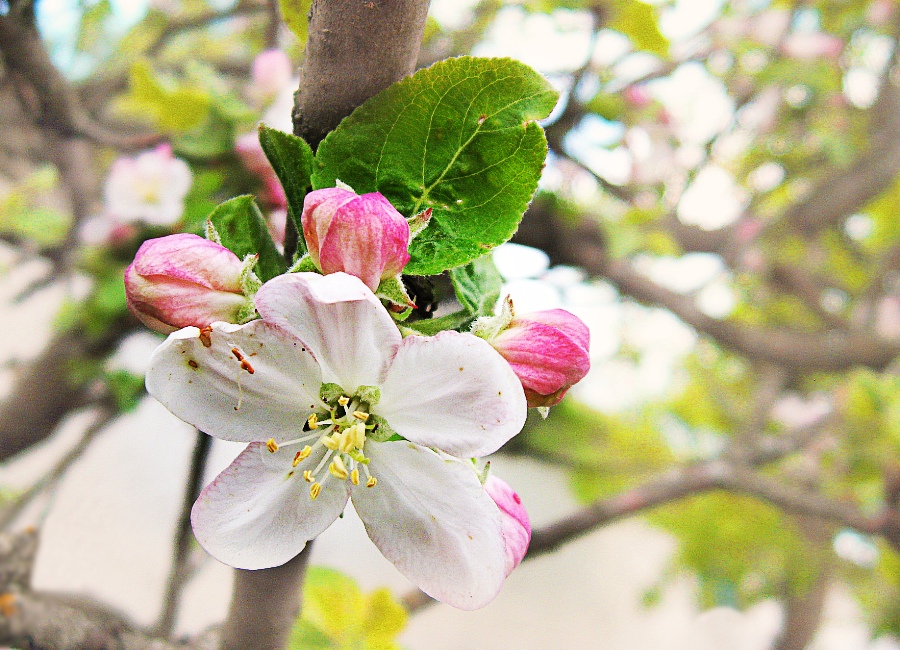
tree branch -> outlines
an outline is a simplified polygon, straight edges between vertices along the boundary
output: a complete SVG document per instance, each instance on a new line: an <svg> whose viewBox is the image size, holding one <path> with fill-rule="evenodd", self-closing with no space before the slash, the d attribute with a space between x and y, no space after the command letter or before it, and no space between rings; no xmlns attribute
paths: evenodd
<svg viewBox="0 0 900 650"><path fill-rule="evenodd" d="M314 148L345 117L368 98L413 72L421 43L429 2L425 0L327 0L314 0L310 14L309 36L299 89L295 98L294 133L304 138ZM302 553L283 566L256 571L236 570L233 599L223 633L222 650L283 650L301 606L302 589L311 541Z"/></svg>
<svg viewBox="0 0 900 650"><path fill-rule="evenodd" d="M836 330L805 332L787 329L757 328L711 317L699 309L692 298L666 288L637 272L628 260L612 260L608 257L606 240L601 225L586 218L574 226L535 201L529 211L513 241L540 248L549 254L552 263L573 265L585 269L589 274L606 279L623 294L643 303L669 310L687 324L715 340L718 344L735 351L757 362L783 366L793 371L841 371L857 365L883 369L900 353L900 345L882 340L867 332L847 332Z"/></svg>
<svg viewBox="0 0 900 650"><path fill-rule="evenodd" d="M5 15L0 15L0 54L8 74L14 83L22 103L40 125L49 129L64 138L81 136L100 144L123 149L132 149L146 147L158 141L159 136L155 134L143 134L137 135L116 133L93 120L83 107L74 88L55 68L41 40L35 24L33 0L11 0L9 12Z"/></svg>
<svg viewBox="0 0 900 650"><path fill-rule="evenodd" d="M309 34L294 115L295 133L303 138L315 149L326 134L335 128L341 120L367 99L413 72L421 44L429 4L429 0L314 0L311 8Z"/></svg>
<svg viewBox="0 0 900 650"><path fill-rule="evenodd" d="M302 587L312 546L311 540L302 552L282 566L257 571L235 570L234 590L228 616L223 630L221 650L283 650L286 646L293 625L300 613L302 602Z"/></svg>

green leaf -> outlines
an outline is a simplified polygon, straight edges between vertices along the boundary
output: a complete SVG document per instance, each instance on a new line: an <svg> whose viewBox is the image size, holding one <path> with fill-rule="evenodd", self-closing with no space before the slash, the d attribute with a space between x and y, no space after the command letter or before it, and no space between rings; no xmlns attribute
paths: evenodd
<svg viewBox="0 0 900 650"><path fill-rule="evenodd" d="M300 221L305 197L311 186L314 163L314 155L309 145L301 138L269 127L264 124L260 124L258 133L261 146L284 188L288 203L289 216L293 219L299 233L303 232ZM306 243L301 235L298 242L298 254L301 255L306 252Z"/></svg>
<svg viewBox="0 0 900 650"><path fill-rule="evenodd" d="M500 297L502 286L502 278L493 261L492 255L488 254L466 265L450 270L450 277L459 301L473 317L483 316L492 314L495 306Z"/></svg>
<svg viewBox="0 0 900 650"><path fill-rule="evenodd" d="M312 0L279 0L282 15L284 22L288 27L296 36L300 44L305 46L308 36L308 15L310 11Z"/></svg>
<svg viewBox="0 0 900 650"><path fill-rule="evenodd" d="M113 12L109 0L101 0L86 10L82 17L79 28L76 43L76 48L82 52L90 52L95 50L104 34L106 22Z"/></svg>
<svg viewBox="0 0 900 650"><path fill-rule="evenodd" d="M338 571L321 567L310 567L304 588L304 607L302 616L293 629L289 646L293 650L399 650L394 640L406 624L406 610L390 594L386 589L379 589L367 595L362 592L355 580Z"/></svg>
<svg viewBox="0 0 900 650"><path fill-rule="evenodd" d="M627 0L618 3L618 7L609 23L608 27L629 37L636 49L652 53L664 58L669 57L669 43L659 30L656 12L652 6L638 0Z"/></svg>
<svg viewBox="0 0 900 650"><path fill-rule="evenodd" d="M145 60L140 60L132 64L130 72L129 93L115 101L116 109L127 114L143 117L149 116L153 125L168 134L182 133L200 125L207 118L211 103L210 98L206 92L195 87L166 83L156 75L149 62Z"/></svg>
<svg viewBox="0 0 900 650"><path fill-rule="evenodd" d="M255 270L260 279L264 282L285 272L287 266L272 239L265 221L252 196L244 195L232 199L221 204L211 213L209 217L221 237L222 244L242 259L249 254L259 254L259 260Z"/></svg>
<svg viewBox="0 0 900 650"><path fill-rule="evenodd" d="M473 261L512 236L536 189L547 150L543 129L534 121L548 116L558 96L547 80L527 66L514 60L462 57L442 61L395 84L362 104L319 145L313 183L314 188L332 187L339 178L360 193L379 191L402 213L409 217L429 207L434 210L430 224L410 245L411 260L404 272L426 276Z"/></svg>

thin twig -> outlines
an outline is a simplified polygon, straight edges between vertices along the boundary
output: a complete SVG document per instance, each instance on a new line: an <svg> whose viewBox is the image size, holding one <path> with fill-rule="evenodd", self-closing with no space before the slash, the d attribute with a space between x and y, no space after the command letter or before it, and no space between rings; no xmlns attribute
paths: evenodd
<svg viewBox="0 0 900 650"><path fill-rule="evenodd" d="M190 574L190 554L192 537L191 524L191 509L201 490L212 438L204 433L198 431L185 488L183 503L177 524L173 564L167 582L163 598L163 608L158 621L153 629L155 635L166 638L170 637L174 628L182 590Z"/></svg>

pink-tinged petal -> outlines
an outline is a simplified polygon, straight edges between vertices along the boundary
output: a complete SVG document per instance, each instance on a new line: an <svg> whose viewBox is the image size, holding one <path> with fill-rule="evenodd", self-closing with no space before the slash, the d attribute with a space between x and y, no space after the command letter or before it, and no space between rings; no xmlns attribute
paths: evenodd
<svg viewBox="0 0 900 650"><path fill-rule="evenodd" d="M143 276L162 275L195 283L206 287L226 291L241 292L240 277L243 263L232 251L220 245L193 234L175 234L145 241L139 248L132 265L135 272Z"/></svg>
<svg viewBox="0 0 900 650"><path fill-rule="evenodd" d="M354 192L340 188L325 188L310 192L305 196L301 220L304 235L311 258L316 266L320 268L319 250L331 224L331 220L338 209L358 197Z"/></svg>
<svg viewBox="0 0 900 650"><path fill-rule="evenodd" d="M589 329L580 319L566 311L557 309L541 312L537 312L514 318L507 329L494 338L491 343L507 361L520 380L528 398L528 406L551 406L559 402L567 390L585 376L590 368L589 345Z"/></svg>
<svg viewBox="0 0 900 650"><path fill-rule="evenodd" d="M503 358L483 340L473 335L449 331L433 337L410 336L404 339L381 387L381 400L372 411L384 417L392 429L407 439L422 445L436 448L458 457L484 456L495 451L522 429L527 413L526 402L520 382Z"/></svg>
<svg viewBox="0 0 900 650"><path fill-rule="evenodd" d="M358 278L341 273L322 276L315 273L296 273L278 276L261 287L255 298L257 309L265 320L281 327L303 341L312 352L322 368L323 381L336 383L352 394L361 385L375 386L379 384L401 341L401 335L383 305Z"/></svg>
<svg viewBox="0 0 900 650"><path fill-rule="evenodd" d="M126 300L129 309L143 322L153 329L166 333L188 326L202 327L216 321L235 322L250 300L243 295L240 279L243 264L233 252L222 246L192 234L178 234L145 241L138 250L133 263L125 271Z"/></svg>
<svg viewBox="0 0 900 650"><path fill-rule="evenodd" d="M409 261L408 247L410 238L409 226L404 217L378 192L362 195L340 188L325 188L308 194L304 202L302 224L311 259L325 274L345 272L360 278L372 291L376 290L382 279L397 276Z"/></svg>
<svg viewBox="0 0 900 650"><path fill-rule="evenodd" d="M484 489L500 509L502 522L502 530L506 548L506 576L516 567L520 564L526 553L531 539L531 527L529 517L519 496L506 482L491 473L484 484Z"/></svg>
<svg viewBox="0 0 900 650"><path fill-rule="evenodd" d="M162 333L170 333L183 327L194 326L204 326L216 321L236 322L248 299L241 294L209 289L193 283L163 276L140 277L131 265L125 272L126 303L130 311L149 328Z"/></svg>
<svg viewBox="0 0 900 650"><path fill-rule="evenodd" d="M282 448L271 454L263 443L251 443L210 485L204 489L193 506L191 519L197 541L214 557L225 564L242 569L263 569L284 564L299 553L308 541L319 535L338 517L345 507L349 497L348 482L328 479L317 499L312 500L309 494L310 484L303 480L300 468L292 469L291 464L296 448ZM321 448L307 463L317 461L325 453Z"/></svg>
<svg viewBox="0 0 900 650"><path fill-rule="evenodd" d="M506 557L499 510L482 487L470 464L442 456L433 451L405 441L368 444L365 451L371 460L369 467L378 481L374 488L353 487L352 500L369 536L385 557L407 577L433 598L461 609L471 610L483 607L497 595L505 577Z"/></svg>
<svg viewBox="0 0 900 650"><path fill-rule="evenodd" d="M243 326L215 323L209 331L187 328L174 333L154 352L146 378L147 391L175 415L205 432L221 439L240 442L263 441L273 437L277 442L297 438L308 415L323 407L318 397L321 382L319 369L309 350L296 338L272 325L261 321L255 321Z"/></svg>
<svg viewBox="0 0 900 650"><path fill-rule="evenodd" d="M379 193L371 193L356 197L336 211L329 223L327 235L319 239L321 246L319 253L321 269L326 274L342 271L358 277L372 290L376 290L382 279L395 276L401 272L410 259L408 248L411 230L402 215Z"/></svg>

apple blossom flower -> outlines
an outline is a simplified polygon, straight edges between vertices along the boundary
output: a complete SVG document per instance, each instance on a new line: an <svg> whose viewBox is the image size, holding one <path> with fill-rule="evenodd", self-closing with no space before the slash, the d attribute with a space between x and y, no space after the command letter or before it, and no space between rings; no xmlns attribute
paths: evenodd
<svg viewBox="0 0 900 650"><path fill-rule="evenodd" d="M162 333L169 333L186 326L204 327L215 321L239 322L242 312L253 308L250 299L243 293L242 276L245 266L235 254L223 246L193 234L175 234L169 236L148 240L140 246L131 265L125 271L126 303L131 312L148 327Z"/></svg>
<svg viewBox="0 0 900 650"><path fill-rule="evenodd" d="M378 192L358 195L351 190L337 187L317 190L306 194L301 221L311 260L325 274L342 271L358 277L374 292L382 280L397 276L409 261L410 228L404 217Z"/></svg>
<svg viewBox="0 0 900 650"><path fill-rule="evenodd" d="M500 509L502 521L502 530L506 548L506 572L507 576L519 565L526 554L531 537L531 526L529 518L518 494L504 481L493 474L489 474L484 484L484 488Z"/></svg>
<svg viewBox="0 0 900 650"><path fill-rule="evenodd" d="M281 275L261 286L254 300L262 318L242 326L216 322L209 329L186 328L174 333L154 353L147 376L147 390L177 416L218 438L250 444L199 496L192 510L192 525L199 543L219 561L243 569L268 568L288 562L338 517L350 498L372 541L397 568L432 597L465 610L483 606L496 595L505 577L507 559L501 511L484 489L468 458L492 453L522 428L527 410L522 388L509 366L485 341L469 334L447 331L432 337L402 337L382 303L358 278L340 272L325 276L304 272Z"/></svg>
<svg viewBox="0 0 900 650"><path fill-rule="evenodd" d="M570 387L582 379L590 369L589 344L589 331L586 325L576 316L565 310L556 309L533 312L520 317L514 315L511 302L508 297L499 316L478 319L473 326L472 332L485 339L505 358L521 381L529 407L548 407L558 404Z"/></svg>
<svg viewBox="0 0 900 650"><path fill-rule="evenodd" d="M104 192L107 213L113 218L121 222L141 222L156 226L170 226L180 219L184 210L184 199L191 186L192 174L186 162L173 156L170 145L163 144L150 151L146 151L133 158L121 157L114 162L105 183Z"/></svg>

